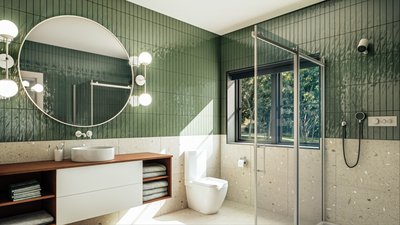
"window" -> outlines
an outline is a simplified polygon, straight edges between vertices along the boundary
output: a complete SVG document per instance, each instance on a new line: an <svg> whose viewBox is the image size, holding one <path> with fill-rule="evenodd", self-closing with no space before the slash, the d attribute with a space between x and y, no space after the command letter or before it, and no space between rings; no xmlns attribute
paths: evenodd
<svg viewBox="0 0 400 225"><path fill-rule="evenodd" d="M289 65L290 63L286 62L271 66L267 66L263 69L261 68L257 79L258 85L257 95L258 99L258 121L257 134L258 142L263 143L289 145L293 145L293 113L294 109L293 98L293 91L294 77ZM319 146L320 130L320 67L313 65L308 65L302 62L300 73L300 142L301 146ZM254 139L254 125L253 121L254 99L253 72L249 69L243 70L230 74L231 79L235 81L235 142L252 142ZM273 73L265 73L270 70Z"/></svg>

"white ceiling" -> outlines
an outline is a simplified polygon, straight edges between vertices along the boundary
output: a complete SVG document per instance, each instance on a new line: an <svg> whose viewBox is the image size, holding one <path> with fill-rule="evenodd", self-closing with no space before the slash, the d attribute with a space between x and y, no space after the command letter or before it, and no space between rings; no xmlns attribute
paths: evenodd
<svg viewBox="0 0 400 225"><path fill-rule="evenodd" d="M124 59L129 58L123 46L113 34L101 25L85 18L74 16L60 16L58 17L54 17L41 23L32 30L27 37L27 40L76 50L113 57Z"/></svg>
<svg viewBox="0 0 400 225"><path fill-rule="evenodd" d="M248 1L240 0L126 0L136 4L190 24L204 29L217 34L222 35L262 21L288 13L322 1L324 0L246 0Z"/></svg>

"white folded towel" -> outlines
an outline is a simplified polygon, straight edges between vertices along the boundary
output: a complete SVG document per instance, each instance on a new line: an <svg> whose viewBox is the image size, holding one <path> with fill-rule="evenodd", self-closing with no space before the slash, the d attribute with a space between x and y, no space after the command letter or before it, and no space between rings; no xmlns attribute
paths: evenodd
<svg viewBox="0 0 400 225"><path fill-rule="evenodd" d="M143 196L143 201L147 201L162 197L168 195L168 192L162 192L160 193L153 194L151 195Z"/></svg>
<svg viewBox="0 0 400 225"><path fill-rule="evenodd" d="M20 214L20 215L0 219L0 224L3 225L36 225L47 224L51 223L54 219L49 213L43 210L31 213Z"/></svg>
<svg viewBox="0 0 400 225"><path fill-rule="evenodd" d="M148 164L144 164L143 169L143 173L148 173L155 172L166 171L166 166L162 164L158 163L146 163Z"/></svg>
<svg viewBox="0 0 400 225"><path fill-rule="evenodd" d="M160 171L158 172L144 173L143 176L143 178L149 178L153 177L162 176L166 175L166 171Z"/></svg>
<svg viewBox="0 0 400 225"><path fill-rule="evenodd" d="M168 190L168 188L166 187L160 187L162 188L158 188L147 190L143 190L143 196L145 196L154 194L164 192Z"/></svg>
<svg viewBox="0 0 400 225"><path fill-rule="evenodd" d="M168 182L165 180L159 180L161 181L157 181L147 182L143 184L143 190L148 190L157 188L166 187L168 186Z"/></svg>

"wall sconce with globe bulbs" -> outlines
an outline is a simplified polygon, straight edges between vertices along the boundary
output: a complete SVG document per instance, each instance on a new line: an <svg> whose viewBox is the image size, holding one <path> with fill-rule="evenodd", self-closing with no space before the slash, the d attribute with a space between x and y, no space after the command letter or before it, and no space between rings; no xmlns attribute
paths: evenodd
<svg viewBox="0 0 400 225"><path fill-rule="evenodd" d="M144 66L143 75L140 75L140 74L135 77L135 81L137 85L142 86L144 86L144 93L141 94L138 98L138 102L140 105L147 106L151 104L152 100L152 99L151 95L147 93L146 84L147 67L152 61L152 57L150 53L146 52L143 52L138 55L140 56L131 56L129 62L131 66L139 68L140 66Z"/></svg>
<svg viewBox="0 0 400 225"><path fill-rule="evenodd" d="M8 98L12 97L18 93L18 86L16 82L8 78L8 69L14 66L14 59L9 55L8 50L9 45L14 38L18 35L18 29L16 25L12 22L8 20L0 20L0 42L4 42L6 46L6 53L0 54L0 67L6 70L6 78L0 80L0 99Z"/></svg>
<svg viewBox="0 0 400 225"><path fill-rule="evenodd" d="M34 92L40 93L44 91L44 88L42 84L38 83L35 84L34 83L30 89L33 93ZM25 88L29 88L31 85L31 84L28 80L24 80L23 79L22 84Z"/></svg>

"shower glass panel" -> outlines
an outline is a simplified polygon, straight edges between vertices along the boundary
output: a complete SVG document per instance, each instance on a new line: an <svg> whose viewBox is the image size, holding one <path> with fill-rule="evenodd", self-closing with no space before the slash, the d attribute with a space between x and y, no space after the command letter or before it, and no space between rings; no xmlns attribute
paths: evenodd
<svg viewBox="0 0 400 225"><path fill-rule="evenodd" d="M298 51L294 44L255 26L255 31L258 35L254 42L254 76L240 80L241 96L241 125L240 136L243 140L254 141L254 185L255 224L298 225L317 225L322 219L322 159L321 142L322 133L321 114L322 110L321 83L321 67L310 59L310 54ZM254 99L253 105L245 106L245 100ZM254 116L255 122L251 121L252 109L257 112ZM296 101L298 106L296 110ZM258 128L253 131L254 127Z"/></svg>
<svg viewBox="0 0 400 225"><path fill-rule="evenodd" d="M256 220L257 224L267 225L268 224L290 225L294 222L292 201L293 195L293 188L289 186L294 178L294 171L292 168L291 156L292 152L288 146L293 143L293 72L294 68L293 61L293 54L273 45L261 40L257 40L256 47L257 69L257 131L258 143L256 160L257 158L256 187ZM258 28L258 33L271 39L279 43L283 42L280 38Z"/></svg>
<svg viewBox="0 0 400 225"><path fill-rule="evenodd" d="M299 100L299 121L300 125L299 136L300 145L299 154L298 180L299 194L299 224L304 225L313 225L318 224L322 218L322 149L320 145L321 139L321 67L305 59L301 59L299 67L300 78L299 93L300 91ZM290 179L291 182L296 179ZM290 184L288 185L295 186Z"/></svg>

